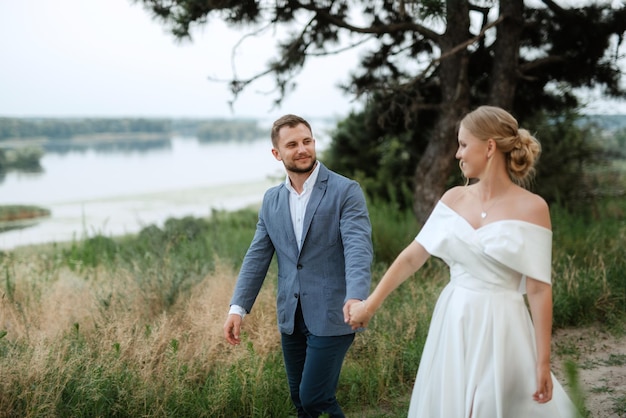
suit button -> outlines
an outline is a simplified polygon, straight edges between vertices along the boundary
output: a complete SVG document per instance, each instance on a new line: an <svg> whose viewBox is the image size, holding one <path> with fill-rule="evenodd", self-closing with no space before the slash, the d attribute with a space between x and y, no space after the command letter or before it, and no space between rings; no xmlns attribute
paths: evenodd
<svg viewBox="0 0 626 418"><path fill-rule="evenodd" d="M302 269L304 267L300 264L298 264L297 267L298 270Z"/></svg>
<svg viewBox="0 0 626 418"><path fill-rule="evenodd" d="M294 298L298 298L299 296L299 294L298 293L294 293Z"/></svg>

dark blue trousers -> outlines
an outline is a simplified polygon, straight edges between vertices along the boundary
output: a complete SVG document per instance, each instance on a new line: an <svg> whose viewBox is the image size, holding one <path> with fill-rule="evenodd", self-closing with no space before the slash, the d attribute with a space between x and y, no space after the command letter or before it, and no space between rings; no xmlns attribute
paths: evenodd
<svg viewBox="0 0 626 418"><path fill-rule="evenodd" d="M286 371L292 400L297 410L299 418L316 418L325 412L332 418L341 418L345 417L336 399L336 392L341 369L345 356L355 337L353 334L338 336L323 337L312 335L307 328L299 304L296 313L295 326L293 334L281 334L281 341Z"/></svg>

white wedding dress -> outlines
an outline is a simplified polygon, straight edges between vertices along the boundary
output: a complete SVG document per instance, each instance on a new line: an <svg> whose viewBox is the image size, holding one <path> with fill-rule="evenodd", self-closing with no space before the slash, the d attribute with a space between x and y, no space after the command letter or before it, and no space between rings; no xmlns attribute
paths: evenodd
<svg viewBox="0 0 626 418"><path fill-rule="evenodd" d="M443 290L434 309L411 400L408 416L412 418L553 418L577 416L575 407L553 375L553 400L539 405L531 396L536 390L536 349L534 332L531 318L523 297L526 276L551 284L551 259L552 231L524 221L512 220L495 221L475 230L464 218L440 201L415 239L431 254L444 260L450 269L450 281Z"/></svg>

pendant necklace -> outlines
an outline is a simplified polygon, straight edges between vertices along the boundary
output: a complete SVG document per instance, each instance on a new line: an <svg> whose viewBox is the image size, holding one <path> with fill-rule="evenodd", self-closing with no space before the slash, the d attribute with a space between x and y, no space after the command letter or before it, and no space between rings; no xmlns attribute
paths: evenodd
<svg viewBox="0 0 626 418"><path fill-rule="evenodd" d="M506 195L510 186L510 184L501 195L486 209L483 208L483 205L481 200L479 196L479 202L481 207L481 211L480 215L481 219L485 219L487 217L487 213L490 209L494 207L496 203L498 203L502 198L502 197Z"/></svg>

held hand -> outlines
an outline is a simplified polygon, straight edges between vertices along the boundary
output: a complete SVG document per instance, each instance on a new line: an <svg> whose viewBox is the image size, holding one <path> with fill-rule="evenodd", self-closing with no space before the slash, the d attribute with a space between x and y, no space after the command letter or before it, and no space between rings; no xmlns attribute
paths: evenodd
<svg viewBox="0 0 626 418"><path fill-rule="evenodd" d="M552 397L553 384L549 367L539 366L537 369L537 391L533 394L533 398L536 402L541 403L546 403L550 401Z"/></svg>
<svg viewBox="0 0 626 418"><path fill-rule="evenodd" d="M355 304L360 303L360 299L349 299L344 305L343 309L344 321L344 322L349 324L350 322L350 313L351 307Z"/></svg>
<svg viewBox="0 0 626 418"><path fill-rule="evenodd" d="M242 317L237 314L229 314L225 323L223 327L224 331L224 336L227 341L232 345L237 345L241 343L240 336Z"/></svg>
<svg viewBox="0 0 626 418"><path fill-rule="evenodd" d="M351 305L349 313L349 317L350 319L348 323L351 325L353 330L361 328L367 327L372 315L368 310L367 303L366 301L360 301Z"/></svg>

